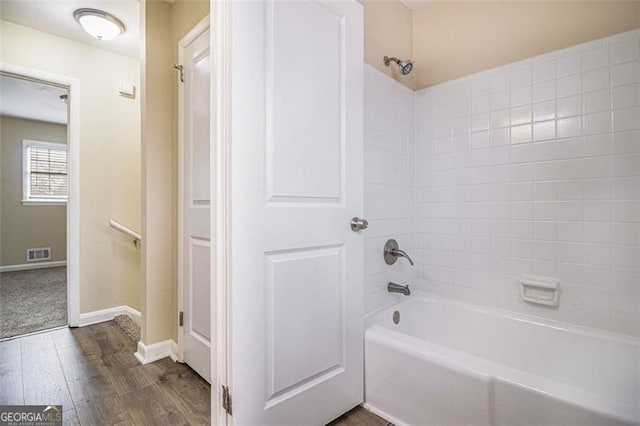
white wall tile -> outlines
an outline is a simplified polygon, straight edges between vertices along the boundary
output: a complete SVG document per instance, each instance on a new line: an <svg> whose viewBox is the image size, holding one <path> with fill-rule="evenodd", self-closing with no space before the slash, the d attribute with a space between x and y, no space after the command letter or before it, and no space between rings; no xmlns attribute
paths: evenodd
<svg viewBox="0 0 640 426"><path fill-rule="evenodd" d="M608 46L592 49L586 51L582 53L582 71L584 72L600 68L604 68L609 66L609 51Z"/></svg>
<svg viewBox="0 0 640 426"><path fill-rule="evenodd" d="M490 118L489 113L479 113L481 114L476 114L472 116L471 121L471 128L472 132L480 131L489 129L489 120Z"/></svg>
<svg viewBox="0 0 640 426"><path fill-rule="evenodd" d="M530 142L532 139L532 126L529 124L523 125L515 126L511 127L511 140L512 144Z"/></svg>
<svg viewBox="0 0 640 426"><path fill-rule="evenodd" d="M640 131L630 131L632 132L614 133L613 138L612 150L614 154L629 154L636 153L640 152Z"/></svg>
<svg viewBox="0 0 640 426"><path fill-rule="evenodd" d="M585 200L607 200L611 199L612 187L612 179L602 178L604 179L584 179L584 196Z"/></svg>
<svg viewBox="0 0 640 426"><path fill-rule="evenodd" d="M365 253L365 312L370 312L400 299L386 291L387 281L411 282L415 272L399 262L392 266L385 264L380 253L387 238L395 238L410 251L415 252L414 209L414 189L416 182L414 167L417 152L428 152L432 150L451 148L452 136L435 139L439 132L441 136L453 133L453 122L441 111L426 108L422 112L431 117L440 113L438 128L435 120L425 120L414 127L414 93L367 65L365 69L365 208L364 215L369 221L369 227L364 235ZM414 132L421 136L418 150L414 143ZM422 99L427 104L430 99ZM465 137L469 130L467 125Z"/></svg>
<svg viewBox="0 0 640 426"><path fill-rule="evenodd" d="M609 46L611 63L614 64L618 64L633 61L639 59L639 45L637 37L632 39L616 43Z"/></svg>
<svg viewBox="0 0 640 426"><path fill-rule="evenodd" d="M557 77L561 77L572 74L576 74L580 73L581 69L581 60L580 55L573 55L569 56L561 57L556 60L556 73Z"/></svg>
<svg viewBox="0 0 640 426"><path fill-rule="evenodd" d="M636 31L538 57L533 65L518 63L457 80L455 86L444 84L415 93L416 105L429 105L433 108L416 108L416 165L415 244L429 244L415 272L424 287L447 296L580 324L640 336L640 304L628 302L640 294L640 32ZM546 274L561 279L561 309L553 312L518 302L517 279L524 273ZM383 202L375 206L383 214L397 214ZM400 126L387 119L371 127ZM391 175L370 173L371 179L393 179Z"/></svg>
<svg viewBox="0 0 640 426"><path fill-rule="evenodd" d="M633 62L616 65L611 68L611 83L613 87L616 87L636 83L640 80L640 62L635 61Z"/></svg>
<svg viewBox="0 0 640 426"><path fill-rule="evenodd" d="M636 178L616 178L612 180L612 190L611 199L618 200L636 200L640 199L640 179Z"/></svg>
<svg viewBox="0 0 640 426"><path fill-rule="evenodd" d="M606 133L610 133L612 124L611 115L611 111L603 111L605 112L600 112L588 114L584 115L584 134L587 135L601 134Z"/></svg>
<svg viewBox="0 0 640 426"><path fill-rule="evenodd" d="M612 103L613 109L617 109L637 106L640 105L640 84L631 84L633 85L628 85L614 88L612 91L612 96L613 100Z"/></svg>
<svg viewBox="0 0 640 426"><path fill-rule="evenodd" d="M559 78L556 81L556 93L558 97L564 97L579 94L581 90L581 76L578 74Z"/></svg>
<svg viewBox="0 0 640 426"><path fill-rule="evenodd" d="M495 146L508 145L510 142L510 130L507 126L506 128L492 129L490 132L490 140L491 146Z"/></svg>
<svg viewBox="0 0 640 426"><path fill-rule="evenodd" d="M546 140L555 139L556 135L556 122L552 120L551 121L537 122L533 124L533 141L542 141Z"/></svg>
<svg viewBox="0 0 640 426"><path fill-rule="evenodd" d="M510 86L510 78L509 73L504 72L495 75L490 78L490 92L493 93L501 92L509 90Z"/></svg>
<svg viewBox="0 0 640 426"><path fill-rule="evenodd" d="M492 111L490 115L490 127L493 128L508 127L510 124L510 109L504 109L502 110Z"/></svg>
<svg viewBox="0 0 640 426"><path fill-rule="evenodd" d="M526 105L522 106L516 107L511 108L510 114L511 116L511 126L515 126L517 125L530 123L531 121L532 114L530 105Z"/></svg>
<svg viewBox="0 0 640 426"><path fill-rule="evenodd" d="M503 91L505 92L492 93L490 97L490 108L493 112L493 110L498 110L508 108L510 104L510 91Z"/></svg>
<svg viewBox="0 0 640 426"><path fill-rule="evenodd" d="M584 227L584 241L588 243L595 243L608 244L611 242L612 228L612 224L608 222L603 222L601 223L591 223Z"/></svg>
<svg viewBox="0 0 640 426"><path fill-rule="evenodd" d="M568 96L570 97L561 98L556 101L557 107L557 117L560 118L575 116L582 114L582 98L580 95Z"/></svg>
<svg viewBox="0 0 640 426"><path fill-rule="evenodd" d="M533 74L532 79L533 83L536 83L544 81L553 80L555 77L555 61L551 60L550 61L539 63L533 65Z"/></svg>
<svg viewBox="0 0 640 426"><path fill-rule="evenodd" d="M607 88L602 90L596 91L585 94L583 100L585 113L591 113L603 111L609 111L611 108L611 92ZM627 106L635 106L633 105L624 105Z"/></svg>
<svg viewBox="0 0 640 426"><path fill-rule="evenodd" d="M537 102L546 101L550 100L555 99L555 82L552 80L534 84L532 88L533 92L532 97L533 102Z"/></svg>
<svg viewBox="0 0 640 426"><path fill-rule="evenodd" d="M511 90L510 97L511 106L517 106L524 105L530 103L532 98L532 90L531 86L527 85L527 86L518 87Z"/></svg>
<svg viewBox="0 0 640 426"><path fill-rule="evenodd" d="M531 67L525 67L512 70L510 74L510 84L512 88L520 87L523 86L530 85L532 80L532 71Z"/></svg>
<svg viewBox="0 0 640 426"><path fill-rule="evenodd" d="M598 90L608 88L610 84L609 72L609 68L604 68L586 72L582 76L582 92L589 92Z"/></svg>
<svg viewBox="0 0 640 426"><path fill-rule="evenodd" d="M541 121L552 120L556 118L556 104L555 100L551 101L536 103L533 106L533 121Z"/></svg>
<svg viewBox="0 0 640 426"><path fill-rule="evenodd" d="M559 138L566 137L571 137L580 136L582 133L582 116L576 116L557 120L557 134Z"/></svg>
<svg viewBox="0 0 640 426"><path fill-rule="evenodd" d="M611 153L611 134L602 134L604 135L586 136L584 139L584 155L587 157L592 156L603 155L607 155Z"/></svg>
<svg viewBox="0 0 640 426"><path fill-rule="evenodd" d="M636 107L632 108L628 108L616 110L613 111L613 131L621 131L639 129L640 127L640 108Z"/></svg>

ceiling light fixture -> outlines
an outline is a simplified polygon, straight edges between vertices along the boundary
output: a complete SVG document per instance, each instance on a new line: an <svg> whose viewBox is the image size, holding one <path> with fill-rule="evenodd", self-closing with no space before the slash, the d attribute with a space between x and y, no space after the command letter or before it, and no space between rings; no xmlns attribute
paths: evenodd
<svg viewBox="0 0 640 426"><path fill-rule="evenodd" d="M83 8L75 11L73 15L75 19L87 33L100 40L111 40L125 32L125 26L118 18L106 12L100 10L87 8Z"/></svg>

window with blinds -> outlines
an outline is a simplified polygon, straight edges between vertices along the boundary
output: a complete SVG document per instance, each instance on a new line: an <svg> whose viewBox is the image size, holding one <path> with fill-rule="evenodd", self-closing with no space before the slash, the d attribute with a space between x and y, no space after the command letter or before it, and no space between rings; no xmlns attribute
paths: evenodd
<svg viewBox="0 0 640 426"><path fill-rule="evenodd" d="M25 140L23 144L24 176L23 188L24 196L23 202L66 202L68 192L68 152L65 144Z"/></svg>

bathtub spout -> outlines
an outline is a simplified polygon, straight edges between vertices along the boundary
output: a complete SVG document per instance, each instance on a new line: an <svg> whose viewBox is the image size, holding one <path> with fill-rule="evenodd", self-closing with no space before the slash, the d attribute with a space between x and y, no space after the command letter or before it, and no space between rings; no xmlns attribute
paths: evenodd
<svg viewBox="0 0 640 426"><path fill-rule="evenodd" d="M401 285L396 283L390 282L389 281L387 289L388 288L388 293L400 293L408 297L411 293L409 287L409 285Z"/></svg>

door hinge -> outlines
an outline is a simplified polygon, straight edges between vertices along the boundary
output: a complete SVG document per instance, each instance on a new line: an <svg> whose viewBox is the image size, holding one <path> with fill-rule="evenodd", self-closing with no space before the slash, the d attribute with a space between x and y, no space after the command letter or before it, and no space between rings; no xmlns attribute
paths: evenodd
<svg viewBox="0 0 640 426"><path fill-rule="evenodd" d="M227 385L222 385L222 405L223 409L227 412L228 415L232 415L232 398Z"/></svg>
<svg viewBox="0 0 640 426"><path fill-rule="evenodd" d="M179 313L179 326L183 326L184 324L184 313L185 312L181 311Z"/></svg>
<svg viewBox="0 0 640 426"><path fill-rule="evenodd" d="M178 70L179 72L180 81L183 83L184 83L184 67L183 65L175 64L173 65L174 69Z"/></svg>

